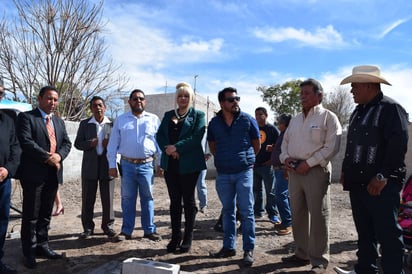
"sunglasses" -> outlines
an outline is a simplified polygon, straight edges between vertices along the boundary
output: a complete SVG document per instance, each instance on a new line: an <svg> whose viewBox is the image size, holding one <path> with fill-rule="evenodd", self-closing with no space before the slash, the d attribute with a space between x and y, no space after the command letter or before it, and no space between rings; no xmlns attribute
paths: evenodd
<svg viewBox="0 0 412 274"><path fill-rule="evenodd" d="M238 96L233 97L225 98L225 102L226 101L230 103L232 103L236 100L238 103L240 101L240 97Z"/></svg>
<svg viewBox="0 0 412 274"><path fill-rule="evenodd" d="M0 91L0 96L2 96L6 93L4 91Z"/></svg>
<svg viewBox="0 0 412 274"><path fill-rule="evenodd" d="M132 100L135 101L145 101L145 98L143 97L133 97Z"/></svg>

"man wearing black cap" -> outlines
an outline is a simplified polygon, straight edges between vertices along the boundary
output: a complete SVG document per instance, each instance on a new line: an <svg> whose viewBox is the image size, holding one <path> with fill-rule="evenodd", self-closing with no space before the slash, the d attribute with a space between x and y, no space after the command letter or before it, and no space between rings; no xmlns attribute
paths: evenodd
<svg viewBox="0 0 412 274"><path fill-rule="evenodd" d="M19 164L20 152L20 147L17 138L16 138L14 122L8 115L0 111L0 129L2 133L0 136L0 274L8 274L17 273L17 271L4 264L1 260L4 254L3 248L5 241L9 219L10 209L11 185L11 178L15 173ZM0 102L4 95L4 90L3 81L0 77Z"/></svg>

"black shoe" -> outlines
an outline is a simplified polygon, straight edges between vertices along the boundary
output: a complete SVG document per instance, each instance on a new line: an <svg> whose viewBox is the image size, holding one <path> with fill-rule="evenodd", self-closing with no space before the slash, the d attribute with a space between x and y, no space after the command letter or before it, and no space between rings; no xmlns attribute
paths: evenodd
<svg viewBox="0 0 412 274"><path fill-rule="evenodd" d="M84 232L80 233L79 238L84 239L90 238L94 233L93 230L89 229L85 230Z"/></svg>
<svg viewBox="0 0 412 274"><path fill-rule="evenodd" d="M116 234L116 233L112 228L108 228L103 230L104 234L108 236L110 238L114 237Z"/></svg>
<svg viewBox="0 0 412 274"><path fill-rule="evenodd" d="M117 234L116 241L119 242L126 240L130 240L132 239L131 235L129 235L125 233L121 232L118 236Z"/></svg>
<svg viewBox="0 0 412 274"><path fill-rule="evenodd" d="M0 274L17 274L17 271L4 264L0 261Z"/></svg>
<svg viewBox="0 0 412 274"><path fill-rule="evenodd" d="M37 265L35 258L36 257L30 256L26 256L28 257L24 257L23 262L24 266L30 269L35 269Z"/></svg>
<svg viewBox="0 0 412 274"><path fill-rule="evenodd" d="M44 257L50 259L59 259L63 257L62 255L57 253L49 247L47 246L37 246L36 251L36 255L40 257Z"/></svg>
<svg viewBox="0 0 412 274"><path fill-rule="evenodd" d="M219 252L215 253L210 252L210 257L215 258L224 258L231 257L236 255L236 250L232 249L227 249L223 247Z"/></svg>
<svg viewBox="0 0 412 274"><path fill-rule="evenodd" d="M254 261L253 255L253 251L251 250L249 251L245 251L244 254L243 260L243 264L248 267L252 266L252 265Z"/></svg>
<svg viewBox="0 0 412 274"><path fill-rule="evenodd" d="M144 234L143 238L148 238L149 240L157 242L157 241L161 241L162 239L162 237L158 234L155 232L154 233L146 234Z"/></svg>
<svg viewBox="0 0 412 274"><path fill-rule="evenodd" d="M282 257L281 260L286 263L295 264L293 265L302 266L309 265L311 260L305 259L300 258L295 255L291 255L293 256L286 257Z"/></svg>
<svg viewBox="0 0 412 274"><path fill-rule="evenodd" d="M313 266L310 272L308 273L313 274L322 274L327 273L327 271L326 267L325 267L322 265L316 265L318 266Z"/></svg>
<svg viewBox="0 0 412 274"><path fill-rule="evenodd" d="M169 253L176 252L177 249L180 248L181 243L182 239L181 235L178 236L172 237L171 241L168 243L167 248L167 252Z"/></svg>
<svg viewBox="0 0 412 274"><path fill-rule="evenodd" d="M193 235L192 233L186 234L186 232L182 243L180 247L180 251L181 253L185 253L190 251L193 237Z"/></svg>
<svg viewBox="0 0 412 274"><path fill-rule="evenodd" d="M218 222L214 225L214 230L218 232L222 232L223 234L224 230L223 232L223 227L222 223Z"/></svg>

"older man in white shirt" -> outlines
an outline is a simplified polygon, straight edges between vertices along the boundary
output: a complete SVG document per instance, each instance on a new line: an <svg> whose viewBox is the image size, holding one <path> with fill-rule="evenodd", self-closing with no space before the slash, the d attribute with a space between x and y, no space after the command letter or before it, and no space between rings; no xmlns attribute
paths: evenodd
<svg viewBox="0 0 412 274"><path fill-rule="evenodd" d="M292 217L293 234L296 246L294 255L282 258L284 262L300 265L312 264L312 269L310 273L325 273L329 262L329 235L330 199L329 188L331 181L331 165L330 161L339 150L342 129L336 114L322 107L323 89L318 80L308 79L300 83L301 93L300 97L303 111L291 119L288 129L285 133L281 149L280 159L289 173L289 188Z"/></svg>

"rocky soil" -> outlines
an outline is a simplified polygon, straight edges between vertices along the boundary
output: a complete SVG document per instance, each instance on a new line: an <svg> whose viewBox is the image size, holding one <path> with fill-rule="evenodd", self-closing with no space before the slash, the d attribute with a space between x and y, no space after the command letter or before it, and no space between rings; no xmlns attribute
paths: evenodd
<svg viewBox="0 0 412 274"><path fill-rule="evenodd" d="M170 238L170 221L168 213L169 202L166 188L163 178L155 178L155 222L159 233L163 236L163 240L159 242L153 242L142 238L143 234L140 224L140 204L137 207L136 227L131 241L116 242L112 239L107 238L99 229L95 230L96 235L89 239L79 239L78 235L82 230L80 218L80 212L81 190L79 181L67 182L61 187L61 194L65 208L65 214L52 219L50 231L50 246L56 250L65 254L65 258L55 261L39 259L37 270L29 271L23 266L20 239L18 238L7 239L5 249L6 254L3 261L18 269L19 273L100 273L120 273L122 261L131 257L135 257L181 265L181 270L196 273L306 273L311 267L295 267L282 263L281 257L293 253L294 247L292 235L282 236L275 236L273 225L266 218L256 219L256 237L255 262L252 267L248 268L243 267L241 261L243 255L241 237L238 236L236 256L228 259L213 259L209 257L209 252L219 250L222 245L222 233L214 231L213 227L219 215L221 206L217 197L213 180L207 180L209 206L205 214L198 213L193 245L190 253L180 254L167 254L165 248ZM332 215L330 234L331 250L329 273L334 273L332 269L335 266L351 269L356 259L356 233L352 219L348 194L342 191L339 184L335 183L331 185ZM120 192L119 181L117 181L115 192L116 231L120 233L121 221ZM20 231L20 219L18 214L12 210L13 217L9 225L9 231ZM21 190L18 183L13 188L13 204L18 207L21 199ZM95 215L96 228L100 228L101 214L100 202L96 203Z"/></svg>

